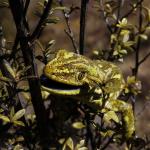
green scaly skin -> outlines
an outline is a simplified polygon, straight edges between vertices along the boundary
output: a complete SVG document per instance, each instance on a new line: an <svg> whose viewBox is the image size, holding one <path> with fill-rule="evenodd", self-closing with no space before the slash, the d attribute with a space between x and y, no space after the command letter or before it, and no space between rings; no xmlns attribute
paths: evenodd
<svg viewBox="0 0 150 150"><path fill-rule="evenodd" d="M79 100L84 103L88 104L88 105L93 107L99 111L105 110L105 112L110 111L119 112L122 114L122 118L124 123L125 131L125 136L127 139L131 138L135 130L134 117L131 105L121 100L117 99L124 86L124 80L122 74L120 70L117 66L112 63L105 61L96 60L92 60L84 56L63 50L61 50L57 53L56 57L47 64L44 69L44 75L49 78L49 79L65 85L64 88L54 88L42 86L43 89L53 94L70 96ZM69 86L71 88L65 88L65 87Z"/></svg>

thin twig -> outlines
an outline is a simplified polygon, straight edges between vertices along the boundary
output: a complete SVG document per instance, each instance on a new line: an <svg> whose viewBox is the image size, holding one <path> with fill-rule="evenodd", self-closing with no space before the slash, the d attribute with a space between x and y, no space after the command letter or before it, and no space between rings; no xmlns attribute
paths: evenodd
<svg viewBox="0 0 150 150"><path fill-rule="evenodd" d="M137 2L134 7L131 8L126 14L121 17L121 21L123 18L127 18L131 13L132 15L132 13L135 9L136 8L140 5L141 5L141 3L145 0L141 0Z"/></svg>
<svg viewBox="0 0 150 150"><path fill-rule="evenodd" d="M81 5L80 20L80 32L79 43L80 47L79 45L80 49L79 47L80 54L83 54L84 52L84 47L85 43L84 39L85 37L85 33L86 19L86 15L87 5L89 1L90 0L81 0Z"/></svg>
<svg viewBox="0 0 150 150"><path fill-rule="evenodd" d="M138 64L140 66L145 60L146 62L146 58L147 60L150 55L150 52L140 60Z"/></svg>
<svg viewBox="0 0 150 150"><path fill-rule="evenodd" d="M139 57L141 42L141 38L139 35L137 42L137 44L135 50L135 65L133 69L132 70L132 75L136 77L138 76L139 64ZM142 14L142 1L139 6L139 26L138 29L140 35L142 31L142 25L143 21ZM136 95L132 95L131 98L132 105L133 109L134 114L135 113L135 109Z"/></svg>
<svg viewBox="0 0 150 150"><path fill-rule="evenodd" d="M73 32L69 32L66 30L64 30L66 34L67 34L71 41L73 45L74 49L77 54L79 54L79 51L76 44L75 45L74 35L73 37Z"/></svg>
<svg viewBox="0 0 150 150"><path fill-rule="evenodd" d="M105 12L103 0L100 0L100 6L101 6L104 19L105 20L108 31L112 34L113 32L111 25L110 27L108 20L107 22L107 17Z"/></svg>
<svg viewBox="0 0 150 150"><path fill-rule="evenodd" d="M67 34L71 41L74 49L77 54L79 54L79 51L75 40L73 31L72 30L70 25L69 16L65 14L67 13L63 10L64 11L62 11L65 19L66 25L68 30L65 30L66 35ZM64 7L62 6L64 6L62 1L59 2L60 6ZM69 15L70 15L70 14L69 13Z"/></svg>

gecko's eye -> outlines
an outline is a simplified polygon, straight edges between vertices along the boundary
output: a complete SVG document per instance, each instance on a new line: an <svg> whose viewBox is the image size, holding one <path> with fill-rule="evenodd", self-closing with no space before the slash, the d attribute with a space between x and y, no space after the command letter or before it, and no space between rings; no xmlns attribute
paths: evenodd
<svg viewBox="0 0 150 150"><path fill-rule="evenodd" d="M79 72L77 75L77 79L79 80L81 80L86 76L86 72L85 71L81 71L83 72Z"/></svg>

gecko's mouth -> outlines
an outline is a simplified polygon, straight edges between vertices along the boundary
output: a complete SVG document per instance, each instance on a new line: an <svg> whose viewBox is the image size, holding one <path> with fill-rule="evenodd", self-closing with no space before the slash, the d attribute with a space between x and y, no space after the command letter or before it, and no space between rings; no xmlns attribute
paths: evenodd
<svg viewBox="0 0 150 150"><path fill-rule="evenodd" d="M71 85L55 81L46 77L47 76L42 75L41 78L41 80L42 88L47 91L53 93L59 94L63 94L72 95L79 94L82 87L83 86L79 86Z"/></svg>

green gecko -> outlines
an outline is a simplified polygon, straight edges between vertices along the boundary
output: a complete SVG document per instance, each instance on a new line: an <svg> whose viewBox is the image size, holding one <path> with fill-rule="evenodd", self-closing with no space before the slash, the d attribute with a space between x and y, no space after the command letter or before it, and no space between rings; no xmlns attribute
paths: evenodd
<svg viewBox="0 0 150 150"><path fill-rule="evenodd" d="M42 86L43 89L53 94L60 95L64 95L72 97L77 99L84 103L85 103L94 108L99 112L105 113L108 111L120 112L122 115L122 119L124 124L125 130L125 136L127 139L131 138L135 130L134 119L132 108L130 104L123 101L117 99L124 86L124 81L123 76L120 70L117 66L110 62L102 60L92 60L84 56L63 50L59 50L55 58L46 64L44 68L44 75L53 82L46 83L50 86Z"/></svg>

